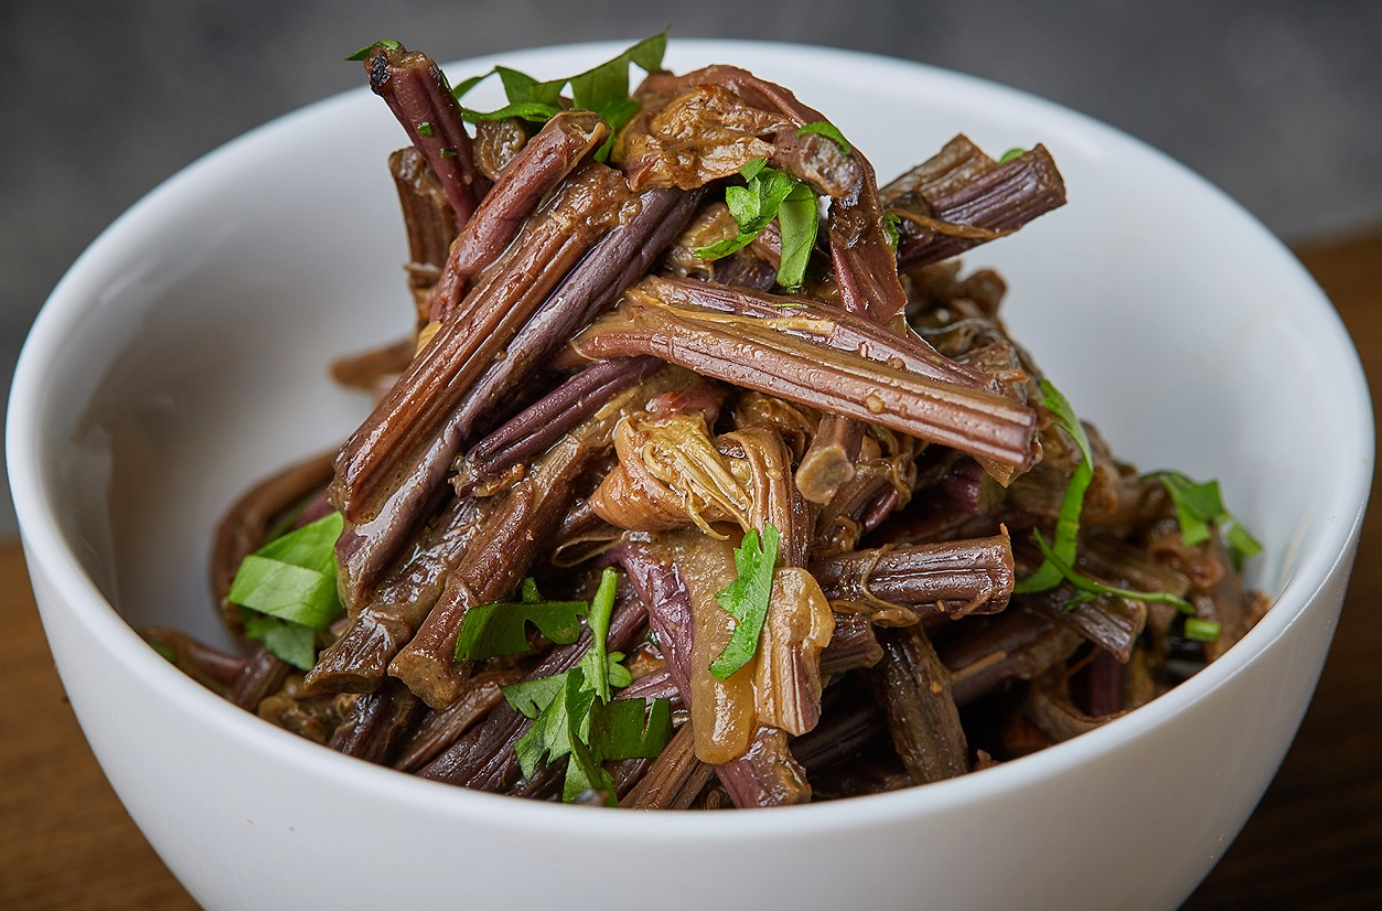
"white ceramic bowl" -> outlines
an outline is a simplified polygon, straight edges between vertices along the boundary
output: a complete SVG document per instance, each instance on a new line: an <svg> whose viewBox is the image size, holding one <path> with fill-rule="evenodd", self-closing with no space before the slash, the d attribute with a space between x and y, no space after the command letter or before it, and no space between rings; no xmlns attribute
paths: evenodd
<svg viewBox="0 0 1382 911"><path fill-rule="evenodd" d="M1276 239L1221 193L1157 152L1101 124L1016 91L918 65L834 50L727 42L674 41L667 62L678 71L712 61L744 63L828 113L886 177L927 156L959 130L993 151L1045 141L1068 177L1070 206L969 259L998 266L1009 281L1008 319L1055 380L1126 458L1222 479L1230 505L1268 545L1250 579L1277 597L1275 609L1228 656L1154 704L1060 747L958 780L871 798L756 813L644 814L524 802L425 782L336 755L257 720L190 682L141 642L130 626L158 622L220 636L204 578L210 535L219 512L250 482L285 462L334 445L365 413L366 402L330 386L322 367L335 355L403 335L410 311L400 266L405 254L384 155L405 140L380 101L361 90L328 100L246 135L174 177L106 230L61 281L36 323L17 371L9 417L9 469L34 587L60 672L93 750L131 814L173 872L207 909L573 907L651 900L661 908L1173 908L1221 857L1275 772L1309 700L1338 615L1368 492L1373 441L1368 392L1347 335L1320 290ZM502 55L505 63L551 77L583 70L618 47L589 45ZM490 67L487 58L447 67L455 78Z"/></svg>

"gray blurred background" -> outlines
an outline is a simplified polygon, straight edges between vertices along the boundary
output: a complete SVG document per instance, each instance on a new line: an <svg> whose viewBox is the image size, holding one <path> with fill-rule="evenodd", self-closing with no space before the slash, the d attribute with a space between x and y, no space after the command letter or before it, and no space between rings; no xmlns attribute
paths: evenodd
<svg viewBox="0 0 1382 911"><path fill-rule="evenodd" d="M500 50L585 40L640 38L673 24L672 37L734 37L833 45L923 61L1019 87L1105 120L1170 153L1235 196L1290 243L1312 242L1382 224L1382 0L1263 2L1244 0L1173 2L882 0L756 4L748 0L697 0L678 4L616 0L502 0L498 2L328 2L324 0L132 0L80 3L61 0L0 0L0 33L7 37L0 109L0 377L5 392L25 333L48 292L84 247L124 209L187 163L253 126L312 101L361 83L360 66L340 61L353 48L379 37L395 37L444 61ZM7 485L0 499L0 533L14 530Z"/></svg>

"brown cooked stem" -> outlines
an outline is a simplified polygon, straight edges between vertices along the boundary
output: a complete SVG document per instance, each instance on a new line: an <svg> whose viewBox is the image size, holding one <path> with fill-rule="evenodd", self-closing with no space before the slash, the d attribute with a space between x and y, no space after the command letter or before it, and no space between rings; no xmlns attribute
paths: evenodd
<svg viewBox="0 0 1382 911"><path fill-rule="evenodd" d="M791 742L793 755L812 775L841 762L856 759L867 749L888 737L887 723L878 703L867 686L854 684L851 680L834 685L827 692L826 703L820 724L816 728Z"/></svg>
<svg viewBox="0 0 1382 911"><path fill-rule="evenodd" d="M444 710L427 714L411 735L393 764L394 768L408 772L413 772L430 762L495 709L503 700L502 687L522 679L523 673L516 669L478 673L468 681L460 697Z"/></svg>
<svg viewBox="0 0 1382 911"><path fill-rule="evenodd" d="M851 352L871 361L888 364L928 378L977 389L994 388L993 380L981 371L947 358L916 334L896 334L860 316L808 297L773 294L709 282L650 275L633 290L636 295L678 311L687 309L705 314L706 319L739 326L769 325L796 339L820 342L835 350Z"/></svg>
<svg viewBox="0 0 1382 911"><path fill-rule="evenodd" d="M1070 603L1076 593L1067 586L1061 586L1046 592L1018 596L1022 606L1037 614L1052 619L1103 649L1122 663L1129 662L1134 647L1147 624L1147 608L1144 602L1114 596L1102 595L1071 608Z"/></svg>
<svg viewBox="0 0 1382 911"><path fill-rule="evenodd" d="M1010 679L1028 680L1069 657L1083 641L1079 635L1048 619L1024 610L1013 608L996 617L980 632L944 642L941 649L942 660L950 670L953 695L957 705L967 705Z"/></svg>
<svg viewBox="0 0 1382 911"><path fill-rule="evenodd" d="M651 356L599 362L571 377L475 445L466 455L455 484L459 493L466 495L478 485L498 478L514 466L540 453L622 391L650 376L665 365Z"/></svg>
<svg viewBox="0 0 1382 911"><path fill-rule="evenodd" d="M876 423L890 429L1015 466L1025 467L1032 463L1036 416L1034 409L995 393L935 380L912 371L831 347L827 335L798 337L782 326L796 326L789 314L778 321L749 318L726 323L719 314L685 306L668 306L658 297L659 285L651 278L630 290L617 311L601 319L571 343L578 354L594 359L648 353L710 377L814 407Z"/></svg>
<svg viewBox="0 0 1382 911"><path fill-rule="evenodd" d="M260 702L281 688L292 668L261 645L250 658L231 689L227 698L234 704L251 712L256 712Z"/></svg>
<svg viewBox="0 0 1382 911"><path fill-rule="evenodd" d="M322 488L331 478L332 454L326 453L293 465L256 485L231 506L222 519L215 533L210 564L211 587L227 624L234 632L241 629L238 609L226 602L225 597L244 558L264 544L273 525L284 513L305 502Z"/></svg>
<svg viewBox="0 0 1382 911"><path fill-rule="evenodd" d="M463 401L451 419L465 438L489 425L509 410L515 392L524 382L548 366L553 355L635 281L644 275L694 211L701 194L669 190L655 190L642 193L637 202L637 212L629 220L617 225L584 256L520 330L500 357L476 380L469 396Z"/></svg>
<svg viewBox="0 0 1382 911"><path fill-rule="evenodd" d="M714 767L700 761L695 757L693 732L688 721L680 727L672 739L634 787L620 802L621 807L635 809L687 809L715 775Z"/></svg>
<svg viewBox="0 0 1382 911"><path fill-rule="evenodd" d="M864 435L864 427L860 422L834 415L824 415L821 420L819 427L798 467L795 478L798 489L808 501L820 505L829 504L842 486L855 477L856 465Z"/></svg>
<svg viewBox="0 0 1382 911"><path fill-rule="evenodd" d="M965 734L951 690L950 673L940 660L921 626L917 625L905 629L887 630L881 636L884 658L871 673L877 695L884 708L895 748L915 783L924 784L964 774L968 771L968 749Z"/></svg>
<svg viewBox="0 0 1382 911"><path fill-rule="evenodd" d="M503 176L486 195L473 216L451 246L433 296L429 317L436 321L444 321L459 307L474 278L501 255L542 199L561 183L608 135L608 127L598 115L583 110L558 113L524 146Z"/></svg>
<svg viewBox="0 0 1382 911"><path fill-rule="evenodd" d="M245 657L226 653L199 641L179 630L163 627L147 627L138 631L144 640L165 654L176 667L204 686L224 696L241 676L248 662Z"/></svg>
<svg viewBox="0 0 1382 911"><path fill-rule="evenodd" d="M340 385L366 391L374 391L381 379L398 375L408 366L416 351L416 342L409 338L382 347L343 357L332 362L330 369L332 379Z"/></svg>
<svg viewBox="0 0 1382 911"><path fill-rule="evenodd" d="M421 712L421 703L404 687L396 685L356 696L327 743L330 748L345 755L353 756L375 764L387 764L396 750L408 735Z"/></svg>
<svg viewBox="0 0 1382 911"><path fill-rule="evenodd" d="M652 397L686 384L690 377L684 371L668 370L621 394L560 440L533 465L529 473L503 494L503 502L483 519L473 544L448 579L444 591L411 642L395 657L388 670L434 709L442 709L456 698L469 669L468 663L454 661L455 640L466 612L473 606L503 599L515 589L539 553L543 552L576 496L576 484L587 468L609 449L615 424L633 409L640 409Z"/></svg>
<svg viewBox="0 0 1382 911"><path fill-rule="evenodd" d="M855 551L814 561L810 569L829 599L861 603L881 602L911 606L918 614L941 613L957 618L973 613L983 614L999 612L1006 606L1014 583L1014 566L1010 540L1006 534L991 537L903 547Z"/></svg>
<svg viewBox="0 0 1382 911"><path fill-rule="evenodd" d="M373 691L384 680L389 662L412 637L440 596L447 576L464 556L481 527L481 516L488 505L467 497L456 497L423 535L414 554L353 610L346 631L320 655L305 680L308 693Z"/></svg>
<svg viewBox="0 0 1382 911"><path fill-rule="evenodd" d="M882 657L882 651L869 615L864 613L848 613L836 611L834 615L835 628L830 642L820 653L820 671L823 678L846 673L853 670L875 666Z"/></svg>
<svg viewBox="0 0 1382 911"><path fill-rule="evenodd" d="M593 447L560 444L535 464L531 473L506 492L502 503L481 524L480 531L412 640L394 657L387 670L437 711L455 701L469 672L468 662L456 662L454 653L461 622L471 607L504 599L516 588L575 498L575 484L601 452Z"/></svg>
<svg viewBox="0 0 1382 911"><path fill-rule="evenodd" d="M887 209L901 217L898 268L907 271L947 259L973 247L1015 231L1040 216L1066 203L1064 181L1049 151L1041 144L1002 165L988 157L964 136L955 137L936 157L894 181L882 191Z"/></svg>
<svg viewBox="0 0 1382 911"><path fill-rule="evenodd" d="M389 166L399 198L409 251L409 259L406 266L409 288L414 301L418 327L426 323L431 307L432 291L439 278L449 250L459 231L457 216L440 181L427 163L426 157L414 147L394 151L389 158ZM409 345L408 358L412 355L415 345Z"/></svg>
<svg viewBox="0 0 1382 911"><path fill-rule="evenodd" d="M410 533L439 499L450 464L464 444L463 428L451 419L476 382L567 272L619 216L629 198L622 176L602 165L587 165L569 180L531 221L493 269L488 271L451 320L447 320L362 426L347 440L337 461L331 497L348 523L338 548L344 576L343 593L350 604L375 581Z"/></svg>
<svg viewBox="0 0 1382 911"><path fill-rule="evenodd" d="M372 90L383 98L440 181L455 212L458 223L463 225L470 217L488 188L488 181L475 169L470 139L461 120L459 107L451 93L440 67L425 54L380 45L364 64Z"/></svg>

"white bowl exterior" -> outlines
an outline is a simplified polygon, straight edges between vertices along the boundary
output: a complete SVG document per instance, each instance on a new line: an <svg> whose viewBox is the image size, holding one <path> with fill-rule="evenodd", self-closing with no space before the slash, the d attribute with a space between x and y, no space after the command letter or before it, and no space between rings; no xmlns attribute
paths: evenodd
<svg viewBox="0 0 1382 911"><path fill-rule="evenodd" d="M361 417L362 402L329 387L319 365L401 332L406 307L397 264L404 259L382 156L400 140L383 106L360 92L329 101L242 139L180 175L111 227L56 289L24 351L11 402L9 466L36 594L67 691L103 768L150 842L207 909L404 906L443 898L457 908L552 900L586 908L611 891L654 895L667 909L756 900L770 907L988 908L1019 897L1027 907L1175 907L1220 856L1269 782L1304 712L1338 615L1371 475L1372 435L1367 394L1349 341L1317 289L1277 243L1238 208L1165 159L1118 133L1019 93L909 64L841 52L728 42L676 42L669 62L676 70L715 60L746 63L830 114L888 175L962 129L993 150L1042 138L1058 157L1071 189L1072 206L970 261L997 264L1012 288L1008 314L1016 333L1120 452L1148 467L1171 465L1224 480L1229 502L1270 545L1256 583L1283 594L1279 606L1230 656L1156 703L1069 744L975 776L882 797L760 813L648 815L538 805L445 788L344 759L263 724L191 684L141 643L125 623L170 622L215 636L201 566L216 515L239 490L277 464L333 444ZM502 56L507 63L548 76L583 69L610 49L589 46ZM1333 445L1308 459L1310 430ZM448 67L453 76L487 68L489 60ZM276 245L264 225L303 240ZM1072 326L1108 333L1093 345Z"/></svg>

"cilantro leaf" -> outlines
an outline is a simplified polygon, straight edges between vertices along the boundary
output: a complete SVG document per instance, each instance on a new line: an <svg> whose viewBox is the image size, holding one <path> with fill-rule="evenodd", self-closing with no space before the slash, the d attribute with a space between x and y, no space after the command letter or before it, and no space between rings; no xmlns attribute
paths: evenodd
<svg viewBox="0 0 1382 911"><path fill-rule="evenodd" d="M368 59L375 48L382 46L392 50L398 50L401 46L398 41L391 39L381 39L360 48L345 58L346 61L362 61Z"/></svg>
<svg viewBox="0 0 1382 911"><path fill-rule="evenodd" d="M243 560L227 597L230 602L267 615L315 629L324 629L340 612L335 578L318 571L251 554Z"/></svg>
<svg viewBox="0 0 1382 911"><path fill-rule="evenodd" d="M1167 491L1177 512L1177 516L1183 542L1189 547L1212 538L1214 527L1225 528L1227 541L1235 568L1240 569L1243 561L1261 552L1263 545L1224 507L1219 483L1215 480L1199 483L1177 471L1158 471L1147 475L1159 479Z"/></svg>
<svg viewBox="0 0 1382 911"><path fill-rule="evenodd" d="M1074 439L1082 457L1067 486L1058 514L1052 550L1059 561L1067 565L1073 565L1076 557L1080 519L1085 494L1093 478L1092 450L1082 424L1067 400L1053 384L1043 378L1040 382L1043 405L1053 413L1056 423ZM1039 592L1049 590L1059 584L1063 575L1049 556L1033 575L1017 582L1013 589L1014 593Z"/></svg>
<svg viewBox="0 0 1382 911"><path fill-rule="evenodd" d="M587 613L587 603L579 601L524 601L498 602L475 606L466 613L456 641L455 660L475 660L531 651L526 627L531 624L550 640L559 644L568 644L576 641L580 634L579 618Z"/></svg>
<svg viewBox="0 0 1382 911"><path fill-rule="evenodd" d="M593 791L607 805L616 800L614 782L601 763L608 760L658 755L671 737L670 702L655 699L645 720L643 700L610 701L611 690L631 684L632 676L622 665L623 653L608 651L607 639L618 580L617 571L606 569L588 610L587 623L591 633L591 645L572 669L549 677L526 680L502 688L503 695L512 708L533 722L513 746L524 778L530 780L540 767L568 758L562 798L568 802L580 800ZM536 585L527 579L523 587L524 605L539 605Z"/></svg>
<svg viewBox="0 0 1382 911"><path fill-rule="evenodd" d="M228 602L239 605L246 635L261 641L273 655L304 670L310 669L315 661L317 631L325 628L344 613L337 591L337 566L334 547L344 523L338 512L332 514L277 538L243 560L227 595Z"/></svg>
<svg viewBox="0 0 1382 911"><path fill-rule="evenodd" d="M551 705L565 687L567 673L521 681L501 687L501 692L511 708L530 719L535 719Z"/></svg>
<svg viewBox="0 0 1382 911"><path fill-rule="evenodd" d="M852 146L836 126L826 121L818 121L806 124L795 132L798 137L810 134L818 134L826 137L835 142L843 154L848 155L852 154Z"/></svg>
<svg viewBox="0 0 1382 911"><path fill-rule="evenodd" d="M656 758L670 741L672 733L671 702L665 699L655 699L647 708L642 699L622 699L606 704L597 704L592 712L589 739L592 752L606 760L619 760L635 758Z"/></svg>
<svg viewBox="0 0 1382 911"><path fill-rule="evenodd" d="M1099 595L1109 595L1148 602L1166 603L1173 606L1183 613L1194 614L1194 607L1189 602L1169 592L1142 591L1117 587L1098 582L1082 574L1060 556L1039 532L1034 532L1034 540L1046 559L1042 566L1052 566L1062 579L1070 583L1080 594L1066 608L1071 609L1089 601Z"/></svg>
<svg viewBox="0 0 1382 911"><path fill-rule="evenodd" d="M781 230L781 250L777 281L779 285L789 290L796 290L802 285L811 253L815 246L818 230L819 210L816 196L804 183L796 183L780 205L778 212L778 219Z"/></svg>
<svg viewBox="0 0 1382 911"><path fill-rule="evenodd" d="M770 523L765 523L761 542L757 530L746 532L740 547L735 550L735 562L739 578L716 594L716 602L733 617L736 623L728 643L709 668L712 675L724 681L741 669L754 657L768 609L780 538L778 529Z"/></svg>
<svg viewBox="0 0 1382 911"><path fill-rule="evenodd" d="M569 754L573 729L580 735L581 721L587 718L595 695L584 687L584 678L577 667L559 676L562 684L514 747L524 779L530 780L540 766L552 763ZM571 717L574 712L577 720L573 722Z"/></svg>
<svg viewBox="0 0 1382 911"><path fill-rule="evenodd" d="M730 186L725 189L725 202L738 227L736 236L694 250L696 256L709 260L717 260L738 251L753 241L774 219L778 220L781 234L781 255L777 282L785 288L794 289L801 285L818 232L819 211L817 198L810 187L788 174L769 167L764 159L754 158L739 170L746 182L744 186Z"/></svg>
<svg viewBox="0 0 1382 911"><path fill-rule="evenodd" d="M637 110L637 102L630 98L629 65L635 65L649 73L661 70L668 35L666 30L631 46L613 58L574 76L544 81L507 67L497 66L486 73L464 79L451 92L458 101L489 76L499 75L509 104L494 111L481 112L462 107L462 117L469 122L518 117L537 123L543 123L559 112L562 89L570 85L574 107L594 111L607 120L613 132L624 126ZM608 142L598 152L606 158L612 143Z"/></svg>
<svg viewBox="0 0 1382 911"><path fill-rule="evenodd" d="M576 802L589 792L594 792L605 805L617 805L616 787L612 777L603 767L601 758L595 755L588 744L591 710L597 703L594 693L581 687L579 673L573 673L568 679L566 690L566 747L569 757L563 788L563 802Z"/></svg>
<svg viewBox="0 0 1382 911"><path fill-rule="evenodd" d="M304 671L310 670L315 663L316 653L316 631L308 627L242 608L240 614L246 636L261 641L266 649L281 660Z"/></svg>
<svg viewBox="0 0 1382 911"><path fill-rule="evenodd" d="M501 687L501 691L509 705L516 711L531 719L537 718L557 696L565 685L566 678L572 672L568 671L551 676L521 681ZM625 656L620 652L610 652L607 657L607 672L611 687L620 688L628 686L632 681L632 675L621 663ZM582 667L582 675L586 670Z"/></svg>
<svg viewBox="0 0 1382 911"><path fill-rule="evenodd" d="M344 526L344 521L339 513L333 512L318 520L274 539L256 552L258 556L326 574L336 575L337 569L334 546Z"/></svg>
<svg viewBox="0 0 1382 911"><path fill-rule="evenodd" d="M606 642L618 583L617 571L608 567L603 570L600 583L595 595L591 600L587 622L592 634L592 644L578 666L582 671L584 678L599 698L607 703L611 699Z"/></svg>
<svg viewBox="0 0 1382 911"><path fill-rule="evenodd" d="M895 255L898 249L900 241L900 227L901 217L895 212L888 212L883 216L882 226L884 234Z"/></svg>
<svg viewBox="0 0 1382 911"><path fill-rule="evenodd" d="M1013 160L1025 154L1025 150L1019 147L1015 147L1007 150L998 160L998 164L1003 164Z"/></svg>

